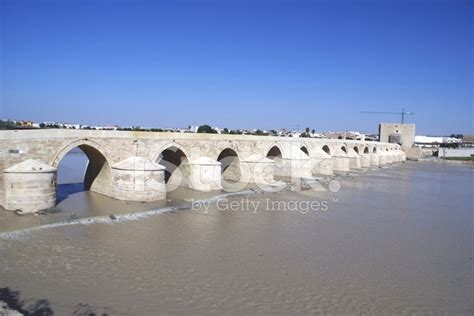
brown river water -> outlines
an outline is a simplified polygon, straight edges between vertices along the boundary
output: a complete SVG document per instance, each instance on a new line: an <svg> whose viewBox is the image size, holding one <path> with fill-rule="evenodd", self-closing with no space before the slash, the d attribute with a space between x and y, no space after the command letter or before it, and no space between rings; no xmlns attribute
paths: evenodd
<svg viewBox="0 0 474 316"><path fill-rule="evenodd" d="M342 187L339 192L305 190L293 191L286 189L276 193L251 190L235 195L198 194L182 190L172 193L169 200L155 203L126 203L89 192L75 192L74 185L66 186L63 199L52 213L34 216L17 216L0 208L0 300L19 300L24 309L50 311L57 315L159 315L163 314L234 315L289 314L374 315L470 315L474 314L473 231L473 168L468 166L410 162L362 172L354 172L337 178Z"/></svg>

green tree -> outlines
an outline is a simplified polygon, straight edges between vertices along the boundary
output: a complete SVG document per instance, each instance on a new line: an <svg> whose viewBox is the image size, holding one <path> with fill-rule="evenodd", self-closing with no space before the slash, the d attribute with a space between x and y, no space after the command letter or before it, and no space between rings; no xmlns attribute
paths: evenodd
<svg viewBox="0 0 474 316"><path fill-rule="evenodd" d="M203 125L198 127L197 133L210 133L215 134L218 132L210 126L208 125Z"/></svg>
<svg viewBox="0 0 474 316"><path fill-rule="evenodd" d="M14 123L10 120L0 120L0 130L6 130L17 129L17 127L15 123Z"/></svg>

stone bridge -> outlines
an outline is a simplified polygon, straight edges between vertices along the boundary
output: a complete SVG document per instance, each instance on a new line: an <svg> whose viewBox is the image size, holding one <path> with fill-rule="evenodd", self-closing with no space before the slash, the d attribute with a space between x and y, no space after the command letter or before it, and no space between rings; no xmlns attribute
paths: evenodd
<svg viewBox="0 0 474 316"><path fill-rule="evenodd" d="M382 165L405 160L405 155L397 144L344 140L260 136L118 131L75 130L57 129L0 131L0 203L5 209L31 212L52 207L56 202L56 177L58 165L66 154L78 146L87 156L89 161L84 177L84 188L121 200L136 201L152 201L166 198L166 192L180 186L202 191L220 190L225 189L236 183L252 183L270 185L278 179L310 178L314 175L330 175L334 173Z"/></svg>

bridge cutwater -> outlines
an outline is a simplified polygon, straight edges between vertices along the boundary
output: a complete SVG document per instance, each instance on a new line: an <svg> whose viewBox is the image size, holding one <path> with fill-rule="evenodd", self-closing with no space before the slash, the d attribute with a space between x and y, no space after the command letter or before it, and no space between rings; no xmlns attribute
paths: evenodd
<svg viewBox="0 0 474 316"><path fill-rule="evenodd" d="M200 191L221 190L226 182L247 183L270 185L278 178L309 178L313 175L329 175L340 172L388 164L405 160L406 156L398 144L345 140L263 136L154 132L42 129L5 131L0 131L0 203L5 209L32 212L52 207L56 204L56 180L58 164L67 153L78 146L87 156L89 161L84 177L84 188L113 198L129 201L152 201L166 198L166 192L174 187L183 186Z"/></svg>

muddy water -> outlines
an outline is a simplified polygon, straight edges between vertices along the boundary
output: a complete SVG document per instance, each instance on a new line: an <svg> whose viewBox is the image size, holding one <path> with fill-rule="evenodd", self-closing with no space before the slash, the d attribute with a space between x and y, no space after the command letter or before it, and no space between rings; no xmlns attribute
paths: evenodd
<svg viewBox="0 0 474 316"><path fill-rule="evenodd" d="M21 298L32 302L40 299L58 315L91 312L113 315L200 314L402 314L455 314L468 315L473 313L473 180L471 167L424 163L407 163L362 173L340 177L341 189L338 193L306 191L293 192L286 190L276 193L255 193L204 200L210 203L194 203L194 209L178 207L174 212L135 212L141 216L126 216L115 220L99 216L100 220L86 221L93 214L107 214L103 209L125 211L124 203L101 198L91 193L75 193L65 199L71 209L83 209L84 219L78 219L70 225L53 225L2 234L0 238L0 287L20 291ZM181 205L178 198L161 206ZM319 204L312 208L308 206L315 201ZM282 207L274 206L273 201L278 201ZM67 212L64 206L58 213Z"/></svg>

